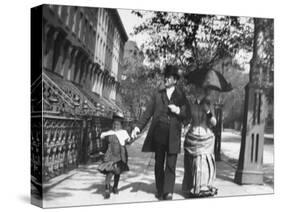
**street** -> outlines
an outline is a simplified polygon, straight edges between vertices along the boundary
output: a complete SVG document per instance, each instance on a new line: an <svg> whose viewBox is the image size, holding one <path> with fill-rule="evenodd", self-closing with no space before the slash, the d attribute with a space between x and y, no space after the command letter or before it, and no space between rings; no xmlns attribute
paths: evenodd
<svg viewBox="0 0 281 212"><path fill-rule="evenodd" d="M110 199L104 199L103 195L104 189L104 181L105 177L96 170L98 163L81 166L77 169L53 179L44 186L44 198L43 207L59 207L83 205L95 205L115 203L130 203L135 202L158 201L154 196L155 189L154 178L154 155L151 153L142 153L141 149L145 135L144 133L140 138L135 141L131 146L128 146L129 162L130 171L121 175L119 186L119 195L111 194ZM264 168L265 174L264 179L265 185L245 185L241 186L234 183L233 181L240 149L240 135L234 132L223 132L222 137L223 141L221 145L222 149L222 161L217 162L217 177L215 185L218 189L218 195L215 197L221 197L241 195L266 194L273 194L273 142L266 142L264 150ZM181 187L184 170L183 167L183 151L178 157L176 175L176 182L174 192L174 200L184 199L181 193Z"/></svg>

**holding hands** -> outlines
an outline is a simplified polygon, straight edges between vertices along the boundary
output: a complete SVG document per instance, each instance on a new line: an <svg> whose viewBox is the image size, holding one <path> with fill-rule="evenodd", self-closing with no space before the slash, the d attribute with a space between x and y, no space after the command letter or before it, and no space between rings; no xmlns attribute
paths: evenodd
<svg viewBox="0 0 281 212"><path fill-rule="evenodd" d="M137 127L135 127L132 132L131 135L132 140L133 139L137 138L137 136L140 132L140 129Z"/></svg>

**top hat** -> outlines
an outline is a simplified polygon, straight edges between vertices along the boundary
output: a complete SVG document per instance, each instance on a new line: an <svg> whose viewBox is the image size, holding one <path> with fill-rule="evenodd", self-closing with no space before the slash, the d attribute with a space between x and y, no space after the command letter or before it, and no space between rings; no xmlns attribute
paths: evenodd
<svg viewBox="0 0 281 212"><path fill-rule="evenodd" d="M171 76L172 76L176 79L178 80L180 77L178 69L178 67L173 65L166 65L166 67L164 69L164 77L167 78Z"/></svg>
<svg viewBox="0 0 281 212"><path fill-rule="evenodd" d="M123 113L118 111L113 113L113 117L111 118L116 119L122 119L123 120L125 118Z"/></svg>

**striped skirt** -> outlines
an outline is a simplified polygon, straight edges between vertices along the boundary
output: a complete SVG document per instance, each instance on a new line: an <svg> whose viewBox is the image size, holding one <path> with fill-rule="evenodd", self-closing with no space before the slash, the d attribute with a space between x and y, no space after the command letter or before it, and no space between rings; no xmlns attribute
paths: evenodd
<svg viewBox="0 0 281 212"><path fill-rule="evenodd" d="M185 140L184 145L184 177L182 187L183 192L186 197L201 197L212 196L217 193L217 189L213 185L214 181L216 177L216 167L214 155L214 136L212 133L203 135L199 135L188 133Z"/></svg>

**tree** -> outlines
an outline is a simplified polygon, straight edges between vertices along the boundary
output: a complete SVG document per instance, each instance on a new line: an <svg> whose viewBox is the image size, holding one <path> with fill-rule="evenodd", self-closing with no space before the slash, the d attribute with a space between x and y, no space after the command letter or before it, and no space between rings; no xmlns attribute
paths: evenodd
<svg viewBox="0 0 281 212"><path fill-rule="evenodd" d="M169 63L178 64L185 71L189 71L203 67L212 68L216 61L225 57L234 56L237 52L243 48L247 51L251 51L253 32L253 22L251 18L243 18L227 16L208 15L164 12L151 12L146 20L140 25L135 28L135 35L143 33L149 34L150 38L144 43L143 48L145 51L147 57L148 63L152 63L159 67L161 63ZM133 11L133 13L144 17L147 12L137 11Z"/></svg>
<svg viewBox="0 0 281 212"><path fill-rule="evenodd" d="M121 83L121 88L123 100L128 109L133 115L135 119L139 119L141 115L145 108L146 102L149 100L152 90L159 86L160 80L159 70L151 71L149 67L143 65L144 58L142 53L137 47L135 43L128 41L125 46L124 63L124 67L125 71L123 73L123 79Z"/></svg>
<svg viewBox="0 0 281 212"><path fill-rule="evenodd" d="M177 64L186 72L202 69L214 69L223 73L227 80L232 83L234 89L231 93L222 94L214 93L214 99L215 101L224 103L224 117L227 122L242 121L243 112L244 88L248 81L247 76L243 62L248 64L253 50L252 48L254 32L253 18L225 16L177 13L157 12L153 12L148 15L145 12L137 11L136 15L144 17L148 16L145 22L135 28L135 34L148 33L151 38L144 43L143 48L146 54L148 62L156 64L157 68L162 63L170 63ZM188 95L192 95L192 92L185 82L180 83ZM217 68L226 63L231 63L223 68ZM236 60L237 55L243 57ZM244 58L246 54L248 57Z"/></svg>
<svg viewBox="0 0 281 212"><path fill-rule="evenodd" d="M273 65L273 57L268 57L268 53L273 56L273 19L258 18L254 18L254 32L253 51L253 55L251 60L249 82L246 89L243 126L238 166L235 176L235 182L242 184L263 184L263 169L262 171L263 160L264 140L265 122L267 111L267 102L263 90L267 88L269 83L269 74ZM253 153L255 156L255 160L253 160Z"/></svg>

